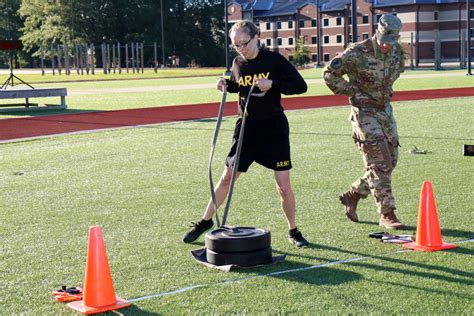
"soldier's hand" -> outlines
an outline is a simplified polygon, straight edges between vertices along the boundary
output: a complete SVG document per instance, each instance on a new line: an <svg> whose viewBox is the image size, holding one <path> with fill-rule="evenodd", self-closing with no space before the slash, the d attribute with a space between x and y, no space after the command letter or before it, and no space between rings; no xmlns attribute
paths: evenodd
<svg viewBox="0 0 474 316"><path fill-rule="evenodd" d="M255 82L255 86L259 88L262 92L265 92L271 89L272 85L272 80L268 79L259 79Z"/></svg>
<svg viewBox="0 0 474 316"><path fill-rule="evenodd" d="M226 87L227 89L227 83L225 79L223 78L219 78L217 82L216 83L216 89L222 92L223 91L223 87Z"/></svg>

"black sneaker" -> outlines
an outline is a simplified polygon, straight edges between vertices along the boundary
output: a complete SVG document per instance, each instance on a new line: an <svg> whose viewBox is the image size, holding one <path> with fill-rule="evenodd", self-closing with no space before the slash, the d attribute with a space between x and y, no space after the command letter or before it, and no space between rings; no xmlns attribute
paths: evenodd
<svg viewBox="0 0 474 316"><path fill-rule="evenodd" d="M296 228L295 229L289 230L289 241L297 247L309 246L309 243L302 235L300 231Z"/></svg>
<svg viewBox="0 0 474 316"><path fill-rule="evenodd" d="M183 237L183 242L186 243L190 243L194 241L200 237L205 232L213 227L213 223L212 219L208 220L203 220L203 219L196 223L192 222L191 228L192 227Z"/></svg>

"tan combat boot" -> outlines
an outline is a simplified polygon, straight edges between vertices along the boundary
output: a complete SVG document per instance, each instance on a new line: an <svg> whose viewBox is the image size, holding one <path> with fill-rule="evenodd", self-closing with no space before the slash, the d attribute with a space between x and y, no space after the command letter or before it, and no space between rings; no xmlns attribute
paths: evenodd
<svg viewBox="0 0 474 316"><path fill-rule="evenodd" d="M393 210L389 212L384 214L381 214L379 224L379 226L383 227L387 229L396 229L401 230L405 229L405 226L400 222L396 216L394 211Z"/></svg>
<svg viewBox="0 0 474 316"><path fill-rule="evenodd" d="M339 199L341 203L345 206L345 213L348 218L352 221L354 222L358 222L358 217L356 213L358 201L360 200L361 196L357 193L351 190L348 191L343 193L339 195Z"/></svg>

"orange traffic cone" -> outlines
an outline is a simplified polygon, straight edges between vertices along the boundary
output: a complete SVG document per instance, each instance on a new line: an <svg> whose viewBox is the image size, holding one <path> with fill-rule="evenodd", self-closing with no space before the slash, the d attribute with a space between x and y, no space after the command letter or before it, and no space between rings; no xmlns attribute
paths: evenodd
<svg viewBox="0 0 474 316"><path fill-rule="evenodd" d="M417 225L416 238L415 242L406 243L403 246L407 248L423 251L436 251L446 249L456 248L456 245L443 242L439 223L437 215L436 206L431 182L424 180L420 197L418 221Z"/></svg>
<svg viewBox="0 0 474 316"><path fill-rule="evenodd" d="M123 308L132 305L121 298L116 297L114 290L107 255L100 226L91 226L89 233L88 250L83 291L83 300L72 302L67 305L71 308L85 314L93 314Z"/></svg>

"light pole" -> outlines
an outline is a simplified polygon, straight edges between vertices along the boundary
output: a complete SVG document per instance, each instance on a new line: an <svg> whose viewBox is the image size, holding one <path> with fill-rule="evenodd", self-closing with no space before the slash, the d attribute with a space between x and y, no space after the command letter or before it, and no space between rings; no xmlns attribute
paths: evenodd
<svg viewBox="0 0 474 316"><path fill-rule="evenodd" d="M320 0L316 0L316 11L317 9L316 18L316 35L317 41L316 43L317 47L317 66L320 67L321 65L321 55L322 51L321 46L322 41L321 40L321 22L322 20L320 14L321 16L321 7L319 1Z"/></svg>
<svg viewBox="0 0 474 316"><path fill-rule="evenodd" d="M164 29L163 12L163 0L161 0L160 3L161 9L160 7L161 13L161 36L162 44L161 42L162 52L162 67L166 66L165 65L165 55L164 38Z"/></svg>
<svg viewBox="0 0 474 316"><path fill-rule="evenodd" d="M466 3L467 4L466 11L467 16L466 20L467 26L466 25L467 35L467 74L465 74L469 76L472 75L471 68L471 27L470 8L470 0L467 0Z"/></svg>
<svg viewBox="0 0 474 316"><path fill-rule="evenodd" d="M358 41L357 26L357 1L355 0L351 0L351 5L352 23L352 42L355 43Z"/></svg>
<svg viewBox="0 0 474 316"><path fill-rule="evenodd" d="M230 76L229 59L229 53L228 34L228 19L227 4L227 0L224 0L224 5L225 25L225 56L226 66L226 70L224 73L224 77L226 77Z"/></svg>

